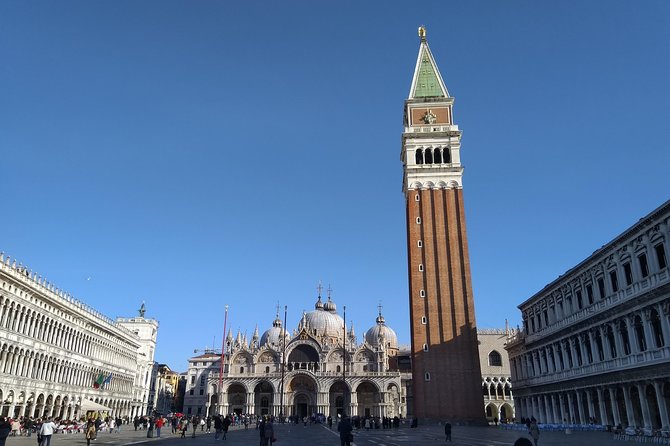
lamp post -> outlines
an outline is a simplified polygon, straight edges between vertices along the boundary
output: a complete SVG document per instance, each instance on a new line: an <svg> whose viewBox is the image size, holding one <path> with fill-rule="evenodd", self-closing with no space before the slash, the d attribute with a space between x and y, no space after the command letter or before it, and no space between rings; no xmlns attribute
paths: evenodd
<svg viewBox="0 0 670 446"><path fill-rule="evenodd" d="M219 383L217 403L219 407L217 411L219 415L222 411L223 405L223 392L222 385L224 369L225 351L226 333L226 329L228 310L228 305L225 305L225 310L223 331L222 340L221 358L220 365Z"/></svg>
<svg viewBox="0 0 670 446"><path fill-rule="evenodd" d="M286 332L287 310L286 304L285 307L283 333L280 331L281 336L282 334L283 340L281 369L280 398L280 423L284 423L284 417L283 413L284 407L284 390L285 368L286 340Z"/></svg>
<svg viewBox="0 0 670 446"><path fill-rule="evenodd" d="M347 413L346 406L347 408L347 397L346 399L347 394L346 375L346 354L347 356L346 341L347 336L346 329L346 304L343 308L343 319L344 323L343 330L343 374L343 382L344 386L343 395L343 409L342 420Z"/></svg>

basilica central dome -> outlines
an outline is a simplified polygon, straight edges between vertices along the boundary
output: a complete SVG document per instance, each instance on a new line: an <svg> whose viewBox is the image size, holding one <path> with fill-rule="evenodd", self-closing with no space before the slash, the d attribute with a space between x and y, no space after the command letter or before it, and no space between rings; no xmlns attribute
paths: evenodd
<svg viewBox="0 0 670 446"><path fill-rule="evenodd" d="M304 313L298 327L298 331L305 329L309 334L320 337L325 336L329 338L340 339L344 336L344 321L336 312L336 307L329 297L328 302L324 305L319 295L313 311Z"/></svg>

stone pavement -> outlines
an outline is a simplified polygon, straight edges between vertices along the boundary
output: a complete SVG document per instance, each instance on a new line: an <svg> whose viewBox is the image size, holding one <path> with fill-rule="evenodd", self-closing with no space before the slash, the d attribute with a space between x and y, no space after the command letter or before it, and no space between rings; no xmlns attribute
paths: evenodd
<svg viewBox="0 0 670 446"><path fill-rule="evenodd" d="M255 446L259 444L259 433L252 424L247 431L243 427L231 429L226 440L215 441L213 433L207 434L198 430L195 438L190 438L190 432L183 440L179 435L171 434L169 429L162 429L162 438L146 439L146 431L136 431L131 427L123 426L122 432L111 434L102 431L95 442L90 443L95 446L118 446L143 444L155 446ZM420 426L414 430L404 426L397 430L354 430L355 446L413 446L446 445L442 426ZM336 431L332 431L323 425L309 425L305 427L301 425L276 425L276 433L278 440L275 446L340 446L339 438ZM511 446L519 436L528 436L525 431L502 430L495 427L475 427L453 426L452 446ZM634 442L614 441L612 433L596 432L577 432L567 435L563 432L541 432L539 446L630 446ZM57 434L52 437L51 446L85 445L86 441L83 434ZM36 435L29 437L8 437L6 446L36 446Z"/></svg>

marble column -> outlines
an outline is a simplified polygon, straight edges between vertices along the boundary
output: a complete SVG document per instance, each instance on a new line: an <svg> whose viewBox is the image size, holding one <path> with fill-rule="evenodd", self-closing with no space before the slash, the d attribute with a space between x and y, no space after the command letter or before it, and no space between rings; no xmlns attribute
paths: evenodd
<svg viewBox="0 0 670 446"><path fill-rule="evenodd" d="M663 394L663 383L659 381L655 381L653 383L655 391L659 409L659 413L661 420L663 430L667 430L670 429L670 421L668 415L668 410L667 406L666 401Z"/></svg>
<svg viewBox="0 0 670 446"><path fill-rule="evenodd" d="M609 387L608 389L610 397L610 401L612 408L614 426L621 425L621 420L618 404L616 396L616 387Z"/></svg>
<svg viewBox="0 0 670 446"><path fill-rule="evenodd" d="M599 420L601 425L606 425L610 424L608 414L606 408L604 394L604 389L601 387L597 387L598 399L600 416L599 414Z"/></svg>
<svg viewBox="0 0 670 446"><path fill-rule="evenodd" d="M639 395L639 399L642 410L643 419L645 428L651 428L652 426L650 413L648 404L646 396L646 383L638 383L637 387Z"/></svg>

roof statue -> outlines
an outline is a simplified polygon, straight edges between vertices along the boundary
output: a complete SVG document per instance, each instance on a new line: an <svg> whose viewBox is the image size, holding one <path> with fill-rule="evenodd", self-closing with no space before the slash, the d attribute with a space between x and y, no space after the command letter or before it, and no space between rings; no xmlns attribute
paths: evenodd
<svg viewBox="0 0 670 446"><path fill-rule="evenodd" d="M426 30L424 26L423 25L418 28L418 34L421 39L421 41L425 41L426 39Z"/></svg>
<svg viewBox="0 0 670 446"><path fill-rule="evenodd" d="M145 304L143 301L142 304L139 310L138 311L140 317L144 317L145 315L146 309Z"/></svg>

